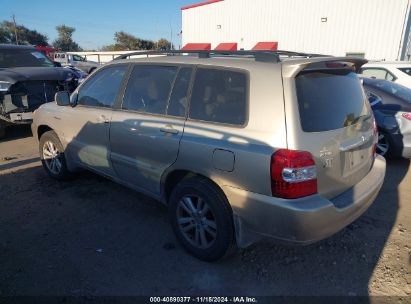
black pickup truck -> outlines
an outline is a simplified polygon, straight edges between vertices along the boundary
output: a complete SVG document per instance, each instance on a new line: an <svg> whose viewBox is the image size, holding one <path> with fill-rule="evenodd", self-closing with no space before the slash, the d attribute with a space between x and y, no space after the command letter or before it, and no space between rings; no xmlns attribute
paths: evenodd
<svg viewBox="0 0 411 304"><path fill-rule="evenodd" d="M30 124L32 120L33 112L35 110L44 103L53 101L55 93L62 90L73 91L77 85L77 80L74 75L69 69L58 67L43 54L33 47L29 46L12 45L0 44L0 138L5 137L5 126L15 124Z"/></svg>

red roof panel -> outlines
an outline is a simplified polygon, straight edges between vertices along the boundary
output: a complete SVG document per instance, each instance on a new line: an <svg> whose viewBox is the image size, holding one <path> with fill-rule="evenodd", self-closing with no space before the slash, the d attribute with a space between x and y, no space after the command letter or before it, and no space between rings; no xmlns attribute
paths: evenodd
<svg viewBox="0 0 411 304"><path fill-rule="evenodd" d="M181 50L211 50L211 43L188 43L183 47L182 46Z"/></svg>
<svg viewBox="0 0 411 304"><path fill-rule="evenodd" d="M237 49L237 43L221 43L214 49L217 50L234 51L238 50Z"/></svg>
<svg viewBox="0 0 411 304"><path fill-rule="evenodd" d="M202 6L211 4L223 1L225 0L209 0L211 1L207 1L191 5L182 7L181 10L185 10L193 8Z"/></svg>
<svg viewBox="0 0 411 304"><path fill-rule="evenodd" d="M276 51L278 48L278 42L259 42L251 49L254 50L259 50Z"/></svg>

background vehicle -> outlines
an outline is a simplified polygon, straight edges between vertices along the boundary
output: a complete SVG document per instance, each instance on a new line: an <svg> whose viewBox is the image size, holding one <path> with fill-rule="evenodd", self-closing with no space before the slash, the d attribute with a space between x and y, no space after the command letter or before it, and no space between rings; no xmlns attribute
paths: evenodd
<svg viewBox="0 0 411 304"><path fill-rule="evenodd" d="M360 70L361 74L366 77L371 77L377 79L392 81L407 87L411 89L411 62L404 62L398 61L396 62L374 62L365 64Z"/></svg>
<svg viewBox="0 0 411 304"><path fill-rule="evenodd" d="M363 77L363 84L373 110L379 131L379 141L377 147L378 152L382 155L389 157L400 157L411 158L411 89L396 83L390 81L374 79Z"/></svg>
<svg viewBox="0 0 411 304"><path fill-rule="evenodd" d="M77 80L78 85L79 84L85 80L89 75L88 73L84 72L84 71L72 66L67 66L63 67L71 71Z"/></svg>
<svg viewBox="0 0 411 304"><path fill-rule="evenodd" d="M27 124L32 122L32 114L42 103L53 101L55 93L62 90L73 91L77 85L77 81L74 74L69 70L62 68L55 67L53 63L44 55L33 47L29 46L0 45L0 138L4 137L6 124Z"/></svg>
<svg viewBox="0 0 411 304"><path fill-rule="evenodd" d="M100 64L96 62L87 60L83 57L78 55L73 54L69 54L62 52L54 52L53 57L55 62L59 62L62 66L72 66L81 70L89 74L93 72L96 69L100 67Z"/></svg>
<svg viewBox="0 0 411 304"><path fill-rule="evenodd" d="M56 103L45 104L36 112L32 128L34 136L39 139L39 152L45 169L52 178L65 179L75 168L86 168L153 197L168 205L171 224L178 239L185 249L198 258L209 261L218 259L229 253L235 245L244 247L264 237L271 237L297 244L311 243L332 235L359 217L375 199L382 185L385 173L385 160L375 154L376 132L373 115L355 71L366 61L353 58L316 57L290 52L229 52L207 51L195 56L164 56L145 59L116 60L95 72L70 96L65 92L56 93ZM279 55L297 57L282 60ZM172 51L173 55L189 52Z"/></svg>
<svg viewBox="0 0 411 304"><path fill-rule="evenodd" d="M43 53L46 57L52 61L54 61L53 59L53 55L55 51L56 53L56 49L52 47L42 46L35 46L36 49Z"/></svg>

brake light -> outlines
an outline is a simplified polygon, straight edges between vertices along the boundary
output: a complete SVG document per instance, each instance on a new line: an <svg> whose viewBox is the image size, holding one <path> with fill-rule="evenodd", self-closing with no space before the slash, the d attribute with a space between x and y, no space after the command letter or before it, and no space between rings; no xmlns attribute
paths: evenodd
<svg viewBox="0 0 411 304"><path fill-rule="evenodd" d="M410 120L411 120L411 113L402 113L402 115L405 119Z"/></svg>
<svg viewBox="0 0 411 304"><path fill-rule="evenodd" d="M316 168L313 156L309 152L284 149L279 149L271 156L271 181L272 195L276 197L292 199L308 196L317 193L317 179Z"/></svg>

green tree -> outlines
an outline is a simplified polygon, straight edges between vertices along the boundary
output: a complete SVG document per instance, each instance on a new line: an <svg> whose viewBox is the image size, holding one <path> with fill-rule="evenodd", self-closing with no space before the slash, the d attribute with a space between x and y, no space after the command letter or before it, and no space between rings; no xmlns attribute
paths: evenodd
<svg viewBox="0 0 411 304"><path fill-rule="evenodd" d="M56 29L58 33L58 37L53 43L53 45L56 49L64 51L80 51L82 50L80 46L75 42L73 41L72 36L75 29L74 27L67 26L63 24L56 27Z"/></svg>
<svg viewBox="0 0 411 304"><path fill-rule="evenodd" d="M156 45L156 49L159 50L168 50L173 49L172 44L171 46L171 42L166 39L162 38L163 39L158 40L155 45Z"/></svg>
<svg viewBox="0 0 411 304"><path fill-rule="evenodd" d="M42 34L35 30L28 29L28 28L22 25L17 25L16 28L18 39L18 44L28 44L33 45L48 46L48 38L46 35ZM0 43L15 43L16 41L14 23L9 21L3 21L0 25Z"/></svg>
<svg viewBox="0 0 411 304"><path fill-rule="evenodd" d="M100 50L107 51L118 51L139 50L150 50L154 49L155 45L154 41L141 39L131 34L127 33L123 31L119 31L114 34L114 39L115 43L110 45L103 46Z"/></svg>

